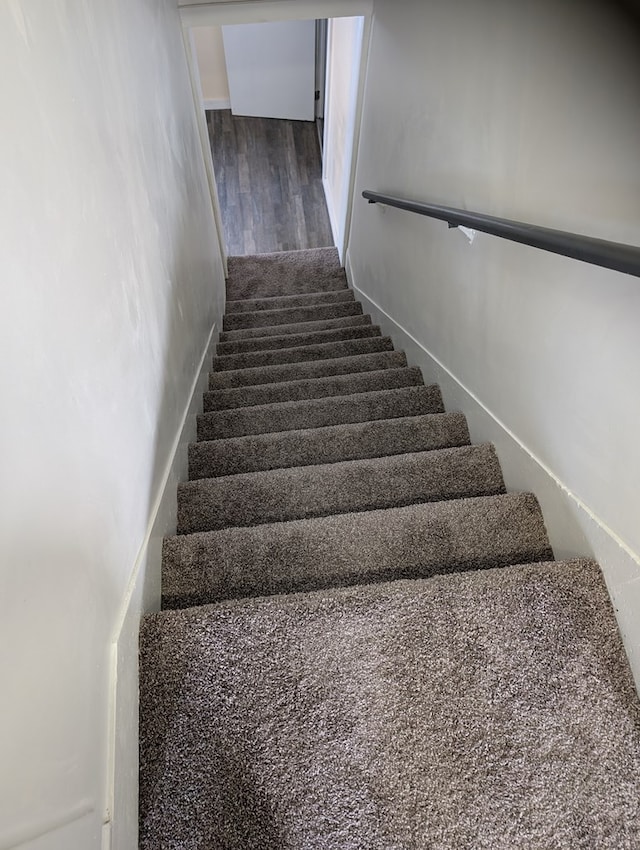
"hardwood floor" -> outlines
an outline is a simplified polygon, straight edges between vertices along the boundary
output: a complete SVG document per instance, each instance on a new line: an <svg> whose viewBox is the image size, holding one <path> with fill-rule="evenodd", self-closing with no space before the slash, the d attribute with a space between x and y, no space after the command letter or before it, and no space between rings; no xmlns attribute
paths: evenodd
<svg viewBox="0 0 640 850"><path fill-rule="evenodd" d="M229 255L239 255L330 246L334 244L321 179L321 163L316 127L312 122L232 116L230 110L207 111L207 123L228 251Z"/></svg>

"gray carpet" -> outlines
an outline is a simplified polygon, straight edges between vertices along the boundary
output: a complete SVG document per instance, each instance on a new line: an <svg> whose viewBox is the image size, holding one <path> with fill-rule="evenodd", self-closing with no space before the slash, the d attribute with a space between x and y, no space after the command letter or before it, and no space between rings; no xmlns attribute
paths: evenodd
<svg viewBox="0 0 640 850"><path fill-rule="evenodd" d="M260 310L272 310L319 305L342 302L355 301L354 291L347 289L333 291L320 292L298 295L290 295L279 297L270 297L253 299L249 298L240 300L228 300L226 304L226 313L253 312Z"/></svg>
<svg viewBox="0 0 640 850"><path fill-rule="evenodd" d="M198 426L198 442L189 447L189 478L178 489L178 533L163 541L162 612L145 618L140 633L140 850L640 850L640 707L599 567L591 561L554 562L541 511L532 493L506 493L499 462L491 445L472 445L464 415L444 412L441 394L382 336L350 294L334 249L230 259L229 308Z"/></svg>
<svg viewBox="0 0 640 850"><path fill-rule="evenodd" d="M353 301L302 307L226 314L223 320L223 331L230 331L239 329L272 326L344 317L362 315L362 307L360 303Z"/></svg>
<svg viewBox="0 0 640 850"><path fill-rule="evenodd" d="M491 445L474 445L311 466L292 467L181 483L178 488L178 533L190 533L233 525L242 526L356 511L505 492L499 463Z"/></svg>
<svg viewBox="0 0 640 850"><path fill-rule="evenodd" d="M266 595L407 577L425 577L438 573L493 567L552 558L538 502L531 494L506 494L487 497L423 503L397 508L330 515L324 517L169 537L164 540L163 565L163 607L171 608L205 604L230 598Z"/></svg>
<svg viewBox="0 0 640 850"><path fill-rule="evenodd" d="M143 624L141 640L141 847L145 850L275 850L305 848L369 850L557 850L631 850L640 846L640 713L606 590L596 564L581 561L543 564L231 602L150 616Z"/></svg>
<svg viewBox="0 0 640 850"><path fill-rule="evenodd" d="M389 337L376 337L365 339L359 339L299 346L282 349L266 350L219 356L213 358L212 367L214 371L220 371L246 369L315 360L339 358L392 350L394 345Z"/></svg>
<svg viewBox="0 0 640 850"><path fill-rule="evenodd" d="M190 480L294 466L302 466L425 451L469 444L470 438L465 417L459 413L430 414L303 429L197 442L188 446Z"/></svg>
<svg viewBox="0 0 640 850"><path fill-rule="evenodd" d="M340 265L337 249L333 248L320 248L311 250L228 257L229 276L227 282L227 297L230 301L248 298L249 299L284 296L347 289L346 275Z"/></svg>
<svg viewBox="0 0 640 850"><path fill-rule="evenodd" d="M283 402L204 413L197 417L198 440L206 440L270 432L348 423L442 412L443 408L440 391L438 385L431 385L355 393L351 395Z"/></svg>
<svg viewBox="0 0 640 850"><path fill-rule="evenodd" d="M216 347L217 355L237 354L254 351L270 350L280 348L291 348L306 345L321 344L352 339L361 339L369 337L381 337L380 326L366 324L337 328L319 330L301 333L295 333L287 332L282 335L270 335L255 338L237 339L218 343Z"/></svg>
<svg viewBox="0 0 640 850"><path fill-rule="evenodd" d="M271 383L279 381L292 381L311 378L391 368L393 369L407 366L406 356L403 352L387 351L310 361L243 369L228 370L220 372L211 372L209 376L209 389L213 390L232 387L247 386L263 383Z"/></svg>
<svg viewBox="0 0 640 850"><path fill-rule="evenodd" d="M422 372L416 368L401 368L325 377L306 380L283 382L208 392L204 394L204 412L241 407L256 406L281 402L378 391L413 386L423 386Z"/></svg>
<svg viewBox="0 0 640 850"><path fill-rule="evenodd" d="M354 327L372 324L371 317L367 315L356 315L322 320L263 327L245 328L220 333L220 342L228 342L242 339L261 338L268 336L278 336L284 334L303 332L304 333L348 327Z"/></svg>

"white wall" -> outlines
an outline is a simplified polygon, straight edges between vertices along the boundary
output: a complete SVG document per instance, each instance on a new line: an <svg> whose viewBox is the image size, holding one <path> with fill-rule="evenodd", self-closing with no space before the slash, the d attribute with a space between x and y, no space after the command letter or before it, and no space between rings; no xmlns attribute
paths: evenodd
<svg viewBox="0 0 640 850"><path fill-rule="evenodd" d="M206 27L196 27L192 30L196 52L200 81L205 108L210 109L223 109L230 108L229 88L221 26L208 26Z"/></svg>
<svg viewBox="0 0 640 850"><path fill-rule="evenodd" d="M516 487L536 485L558 555L591 550L602 562L636 674L640 681L640 391L640 280L482 235L470 246L463 235L442 223L360 202L356 204L347 256L352 282L430 375L442 379L449 406L462 406L470 414L477 438L490 437L501 445L509 484ZM640 42L637 25L615 4L593 0L527 0L406 1L394 4L376 0L356 189L370 188L638 245L640 240Z"/></svg>
<svg viewBox="0 0 640 850"><path fill-rule="evenodd" d="M343 257L346 224L351 185L351 172L354 134L356 126L364 18L360 17L330 19L328 23L327 58L323 155L323 183L334 240Z"/></svg>
<svg viewBox="0 0 640 850"><path fill-rule="evenodd" d="M0 87L3 122L0 145L3 174L0 198L0 267L2 271L0 354L2 476L0 490L0 848L20 847L36 850L100 848L105 805L112 805L108 780L118 770L118 801L125 806L114 825L114 848L132 850L136 847L135 828L137 762L135 673L139 606L158 604L157 537L171 521L172 505L161 497L179 462L174 456L203 356L223 306L223 274L195 119L178 16L173 0L114 0L108 3L13 0L0 6ZM108 724L116 712L121 724L109 738Z"/></svg>

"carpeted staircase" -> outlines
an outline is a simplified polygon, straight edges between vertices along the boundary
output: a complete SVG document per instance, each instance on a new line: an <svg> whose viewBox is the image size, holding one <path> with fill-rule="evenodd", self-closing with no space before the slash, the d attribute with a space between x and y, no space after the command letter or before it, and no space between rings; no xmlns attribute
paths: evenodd
<svg viewBox="0 0 640 850"><path fill-rule="evenodd" d="M144 850L585 850L640 849L640 709L599 566L589 560L554 561L537 500L529 493L506 493L498 459L491 445L471 445L464 415L445 412L438 386L425 386L421 375L362 312L331 249L230 259L227 311L195 444L189 450L190 479L178 488L178 534L165 540L163 559L163 612L144 618L141 635L140 847Z"/></svg>

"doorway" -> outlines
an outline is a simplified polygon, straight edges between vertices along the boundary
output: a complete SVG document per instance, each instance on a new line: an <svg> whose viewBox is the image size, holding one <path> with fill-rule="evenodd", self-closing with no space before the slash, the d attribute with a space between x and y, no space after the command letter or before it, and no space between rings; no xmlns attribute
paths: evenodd
<svg viewBox="0 0 640 850"><path fill-rule="evenodd" d="M308 88L312 99L311 120L263 118L252 105L232 109L232 89L237 94L237 77L226 61L218 62L218 78L210 72L215 60L202 61L201 47L205 29L219 28L218 45L224 48L229 41L221 36L225 29L235 34L245 27L225 26L231 15L231 24L238 24L238 6L233 11L226 4L182 8L183 25L190 30L192 47L190 59L200 80L202 115L206 119L229 253L249 253L336 244L342 258L346 249L359 120L361 90L360 81L368 22L366 17L305 20L305 25L314 27L310 52L314 73ZM271 73L256 75L254 57L240 49L240 76L251 90L252 83ZM313 118L321 133L313 146L308 130L314 130ZM282 14L282 4L273 4L276 19ZM260 15L264 22L269 3L264 3ZM280 120L293 122L287 127L277 125ZM289 153L283 151L283 142L288 142ZM221 65L226 71L226 81L220 71ZM229 144L234 148L235 157L229 153Z"/></svg>

